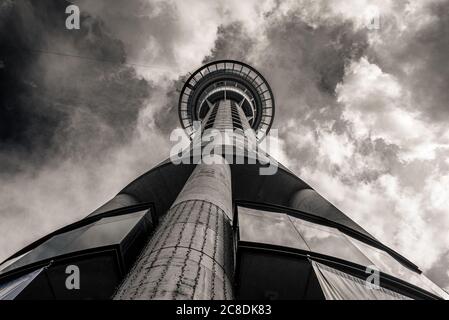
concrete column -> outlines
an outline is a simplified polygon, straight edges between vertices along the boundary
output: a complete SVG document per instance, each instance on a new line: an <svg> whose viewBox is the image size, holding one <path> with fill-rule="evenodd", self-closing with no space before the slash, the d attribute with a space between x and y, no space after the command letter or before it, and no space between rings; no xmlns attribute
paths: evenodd
<svg viewBox="0 0 449 320"><path fill-rule="evenodd" d="M161 222L157 230L130 272L115 294L115 299L219 299L232 299L233 255L233 244L231 224L232 212L231 172L228 164L225 164L223 158L216 156L215 160L220 159L223 164L198 164L171 208Z"/></svg>

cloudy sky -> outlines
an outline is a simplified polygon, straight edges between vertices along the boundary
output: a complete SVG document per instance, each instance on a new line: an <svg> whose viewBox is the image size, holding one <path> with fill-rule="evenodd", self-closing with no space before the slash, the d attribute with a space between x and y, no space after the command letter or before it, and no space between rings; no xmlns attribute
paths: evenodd
<svg viewBox="0 0 449 320"><path fill-rule="evenodd" d="M207 61L221 58L236 59L249 63L263 73L273 88L277 105L274 127L280 130L278 150L274 156L376 237L419 265L429 277L445 288L449 288L449 140L449 63L449 0L339 0L325 1L225 0L221 1L75 0L82 13L80 30L66 30L65 25L67 2L54 0L2 0L0 7L0 261L32 241L59 227L82 218L117 193L124 185L169 155L169 132L178 126L177 109L178 91L185 75ZM380 18L379 28L374 28L376 20L376 11Z"/></svg>

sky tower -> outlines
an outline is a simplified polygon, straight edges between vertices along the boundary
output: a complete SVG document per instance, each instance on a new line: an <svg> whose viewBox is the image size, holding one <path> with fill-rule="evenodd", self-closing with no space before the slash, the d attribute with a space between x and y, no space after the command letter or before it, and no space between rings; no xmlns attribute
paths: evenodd
<svg viewBox="0 0 449 320"><path fill-rule="evenodd" d="M179 116L182 127L191 140L190 147L182 151L176 162L171 157L132 182L107 203L82 220L55 231L22 249L0 265L0 299L214 299L421 299L447 299L448 295L423 275L417 266L379 241L321 196L312 188L259 147L272 126L275 110L273 91L264 77L251 66L237 61L225 60L208 63L190 75L181 91L179 102Z"/></svg>

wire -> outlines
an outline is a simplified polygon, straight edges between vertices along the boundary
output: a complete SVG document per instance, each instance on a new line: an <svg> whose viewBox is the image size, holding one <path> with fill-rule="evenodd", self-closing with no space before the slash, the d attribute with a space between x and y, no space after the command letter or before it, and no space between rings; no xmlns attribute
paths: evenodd
<svg viewBox="0 0 449 320"><path fill-rule="evenodd" d="M107 60L99 59L91 57L77 55L69 53L64 53L45 50L39 49L33 49L29 48L19 47L0 45L0 47L18 50L27 51L31 53L38 54L46 54L66 57L77 58L81 59L106 63L116 63L131 66L146 68L150 69L169 70L168 68L162 67L145 65L137 63L131 63L111 60Z"/></svg>

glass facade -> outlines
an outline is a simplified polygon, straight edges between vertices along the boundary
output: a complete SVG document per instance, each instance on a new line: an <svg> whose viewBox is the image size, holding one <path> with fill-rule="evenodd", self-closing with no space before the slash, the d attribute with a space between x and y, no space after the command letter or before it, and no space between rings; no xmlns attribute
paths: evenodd
<svg viewBox="0 0 449 320"><path fill-rule="evenodd" d="M311 251L326 255L332 256L362 265L371 265L371 263L365 255L349 242L346 238L338 229L327 227L289 216L288 217L298 232L306 241Z"/></svg>
<svg viewBox="0 0 449 320"><path fill-rule="evenodd" d="M425 276L406 267L388 253L356 239L335 228L313 223L285 213L268 211L238 206L239 235L241 241L270 244L313 252L355 263L362 266L376 266L380 271L416 286L443 298L449 298L448 294L438 287Z"/></svg>
<svg viewBox="0 0 449 320"><path fill-rule="evenodd" d="M351 237L347 236L350 241L372 261L372 264L379 268L379 270L423 289L448 300L449 295L443 290L436 285L423 274L415 272L404 266L387 253L381 250L364 243Z"/></svg>
<svg viewBox="0 0 449 320"><path fill-rule="evenodd" d="M243 241L263 243L287 247L300 249L308 251L311 250L300 236L287 215L281 213L260 211L243 207L239 207L240 240Z"/></svg>
<svg viewBox="0 0 449 320"><path fill-rule="evenodd" d="M0 274L7 272L7 271L33 263L60 256L89 249L120 244L137 224L143 219L148 210L111 217L106 217L85 226L63 233L54 236L35 248L26 253L13 262L7 261L0 267Z"/></svg>

